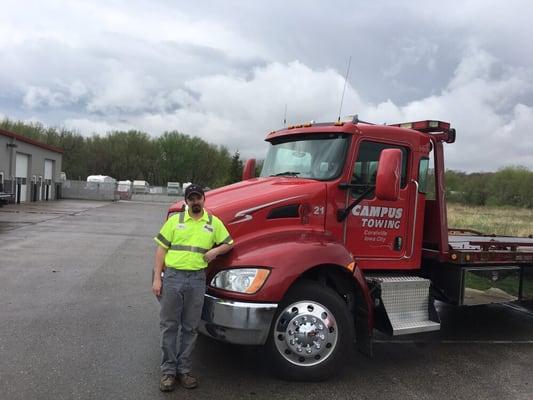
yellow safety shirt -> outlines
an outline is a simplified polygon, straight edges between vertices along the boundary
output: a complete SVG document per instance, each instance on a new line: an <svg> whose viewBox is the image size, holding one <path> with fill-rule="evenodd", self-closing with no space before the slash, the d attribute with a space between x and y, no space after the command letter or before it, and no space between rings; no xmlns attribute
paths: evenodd
<svg viewBox="0 0 533 400"><path fill-rule="evenodd" d="M196 220L191 217L186 210L170 217L163 226L158 234L154 239L159 245L168 250L165 257L165 265L168 267L189 271L199 270L207 267L207 263L202 256L216 244L232 244L233 240L221 220L205 211L200 219Z"/></svg>

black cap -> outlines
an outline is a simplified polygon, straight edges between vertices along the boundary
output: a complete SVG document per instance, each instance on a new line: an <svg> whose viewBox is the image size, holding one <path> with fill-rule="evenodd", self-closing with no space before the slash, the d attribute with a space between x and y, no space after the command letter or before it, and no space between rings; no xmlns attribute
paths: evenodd
<svg viewBox="0 0 533 400"><path fill-rule="evenodd" d="M201 186L194 184L190 184L185 190L185 199L187 199L193 194L197 194L203 197L205 196L204 191Z"/></svg>

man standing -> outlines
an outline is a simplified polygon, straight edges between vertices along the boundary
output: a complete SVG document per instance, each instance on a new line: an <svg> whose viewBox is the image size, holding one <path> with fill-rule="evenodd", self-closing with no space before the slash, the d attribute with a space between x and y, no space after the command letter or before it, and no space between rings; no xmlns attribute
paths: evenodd
<svg viewBox="0 0 533 400"><path fill-rule="evenodd" d="M220 219L204 211L205 194L199 185L190 185L185 191L186 210L171 216L162 227L158 236L154 238L158 245L155 256L154 276L152 290L160 302L160 319L162 356L160 390L166 392L174 390L177 378L184 388L195 388L198 383L196 378L191 375L191 356L198 333L197 329L200 320L206 286L205 267L216 257L227 252L232 248L233 240ZM164 268L164 278L160 277Z"/></svg>

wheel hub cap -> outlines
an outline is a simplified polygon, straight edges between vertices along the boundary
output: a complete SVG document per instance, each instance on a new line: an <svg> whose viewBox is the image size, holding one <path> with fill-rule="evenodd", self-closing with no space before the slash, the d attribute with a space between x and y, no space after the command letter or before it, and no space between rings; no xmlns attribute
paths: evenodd
<svg viewBox="0 0 533 400"><path fill-rule="evenodd" d="M325 306L311 301L300 301L292 304L286 307L278 317L274 334L275 343L278 351L287 361L300 366L312 366L320 363L329 357L335 348L337 341L337 324L335 318Z"/></svg>

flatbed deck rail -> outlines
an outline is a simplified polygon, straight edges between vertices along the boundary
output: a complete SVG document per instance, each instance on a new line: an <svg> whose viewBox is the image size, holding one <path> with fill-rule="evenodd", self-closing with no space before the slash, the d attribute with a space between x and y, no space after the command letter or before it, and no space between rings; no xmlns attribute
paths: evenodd
<svg viewBox="0 0 533 400"><path fill-rule="evenodd" d="M449 250L446 262L454 264L471 265L506 265L533 264L533 238L528 238L488 235L483 235L476 231L463 229L450 229L450 232L471 233L475 235L450 235L448 239L449 245ZM435 258L435 250L425 249L423 251L424 257L431 258Z"/></svg>

